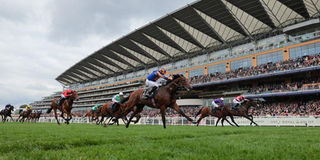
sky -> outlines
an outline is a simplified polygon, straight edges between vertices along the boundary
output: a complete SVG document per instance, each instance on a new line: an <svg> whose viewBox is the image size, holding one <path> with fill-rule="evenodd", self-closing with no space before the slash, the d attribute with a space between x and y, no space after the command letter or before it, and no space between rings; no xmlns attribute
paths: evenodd
<svg viewBox="0 0 320 160"><path fill-rule="evenodd" d="M62 86L54 79L59 75L73 65L89 55L115 40L138 28L194 1L195 0L93 0L27 0L0 0L0 108L9 103L15 106L31 103L57 91L62 91Z"/></svg>

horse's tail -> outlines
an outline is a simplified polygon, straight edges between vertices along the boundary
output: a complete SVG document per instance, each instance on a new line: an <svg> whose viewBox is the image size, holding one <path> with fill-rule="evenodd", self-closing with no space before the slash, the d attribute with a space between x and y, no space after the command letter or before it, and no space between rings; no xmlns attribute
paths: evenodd
<svg viewBox="0 0 320 160"><path fill-rule="evenodd" d="M201 108L197 113L195 116L195 120L197 116L200 115L203 108Z"/></svg>
<svg viewBox="0 0 320 160"><path fill-rule="evenodd" d="M129 96L123 99L120 103L122 104L128 101L130 97L131 94L129 94Z"/></svg>
<svg viewBox="0 0 320 160"><path fill-rule="evenodd" d="M19 114L24 110L20 109L19 112Z"/></svg>
<svg viewBox="0 0 320 160"><path fill-rule="evenodd" d="M52 107L48 109L46 113L48 114L52 111L53 107Z"/></svg>

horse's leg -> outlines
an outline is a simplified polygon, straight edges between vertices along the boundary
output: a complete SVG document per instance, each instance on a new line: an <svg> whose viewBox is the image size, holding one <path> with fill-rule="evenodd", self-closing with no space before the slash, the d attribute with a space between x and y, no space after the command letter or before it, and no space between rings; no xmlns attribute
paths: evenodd
<svg viewBox="0 0 320 160"><path fill-rule="evenodd" d="M201 121L205 116L202 114L201 115L197 122L197 127Z"/></svg>
<svg viewBox="0 0 320 160"><path fill-rule="evenodd" d="M231 123L230 122L228 119L227 120L225 116L224 118L231 126L235 126Z"/></svg>
<svg viewBox="0 0 320 160"><path fill-rule="evenodd" d="M174 111L175 110L189 121L193 123L194 124L196 124L196 122L194 122L191 118L184 114L182 110L181 110L177 104L176 102L173 106Z"/></svg>
<svg viewBox="0 0 320 160"><path fill-rule="evenodd" d="M221 122L222 126L223 127L224 127L224 123L223 123L225 119L226 118L222 118Z"/></svg>
<svg viewBox="0 0 320 160"><path fill-rule="evenodd" d="M252 115L248 115L248 118L249 116L251 120L250 124L251 126L254 122L256 126L260 126L258 124L253 121L253 116Z"/></svg>
<svg viewBox="0 0 320 160"><path fill-rule="evenodd" d="M250 116L247 115L242 116L244 117L250 121L252 122L250 123L254 123L257 127L259 125L253 121L253 117L252 119L248 117Z"/></svg>
<svg viewBox="0 0 320 160"><path fill-rule="evenodd" d="M138 118L136 115L137 120L136 118L136 121L134 121L134 124L138 123L141 117L139 114Z"/></svg>
<svg viewBox="0 0 320 160"><path fill-rule="evenodd" d="M71 111L67 114L69 114L68 125L69 123L69 121L72 120L72 116Z"/></svg>
<svg viewBox="0 0 320 160"><path fill-rule="evenodd" d="M119 126L119 121L120 120L116 119L117 126Z"/></svg>
<svg viewBox="0 0 320 160"><path fill-rule="evenodd" d="M58 125L60 125L60 122L58 120L56 108L54 108L55 119L56 119Z"/></svg>
<svg viewBox="0 0 320 160"><path fill-rule="evenodd" d="M7 117L5 115L3 119L2 120L4 124L5 122Z"/></svg>
<svg viewBox="0 0 320 160"><path fill-rule="evenodd" d="M216 123L216 128L218 124L221 118L222 117L219 117Z"/></svg>
<svg viewBox="0 0 320 160"><path fill-rule="evenodd" d="M238 127L240 126L234 121L234 119L232 115L231 115L230 117L232 122Z"/></svg>
<svg viewBox="0 0 320 160"><path fill-rule="evenodd" d="M106 119L100 124L102 125L106 125L107 120L111 117L106 117Z"/></svg>
<svg viewBox="0 0 320 160"><path fill-rule="evenodd" d="M140 108L139 106L138 109L134 110L133 114L131 115L126 125L126 128L128 128L131 121L132 121L133 117L137 116L135 115L137 114L141 112L142 112L143 108L143 107ZM128 113L127 111L126 113Z"/></svg>
<svg viewBox="0 0 320 160"><path fill-rule="evenodd" d="M100 120L96 121L96 125L99 125L101 122L101 125L104 119L104 116L102 115Z"/></svg>
<svg viewBox="0 0 320 160"><path fill-rule="evenodd" d="M163 127L166 128L166 121L165 116L166 112L164 111L166 111L166 107L165 106L161 106L160 109L161 114L163 123Z"/></svg>
<svg viewBox="0 0 320 160"><path fill-rule="evenodd" d="M124 124L126 124L128 122L124 119L126 119L126 117L122 118L121 118Z"/></svg>
<svg viewBox="0 0 320 160"><path fill-rule="evenodd" d="M105 127L108 125L109 125L110 121L114 118L112 115L107 124L104 124L104 128Z"/></svg>

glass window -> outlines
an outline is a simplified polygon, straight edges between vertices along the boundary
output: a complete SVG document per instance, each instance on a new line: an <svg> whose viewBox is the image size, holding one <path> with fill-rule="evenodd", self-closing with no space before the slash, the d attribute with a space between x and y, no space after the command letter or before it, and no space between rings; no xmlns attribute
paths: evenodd
<svg viewBox="0 0 320 160"><path fill-rule="evenodd" d="M302 57L308 55L313 55L319 53L320 53L320 43L313 43L315 44L311 44L298 47L292 48L290 48L290 59L294 59L300 57Z"/></svg>
<svg viewBox="0 0 320 160"><path fill-rule="evenodd" d="M231 70L233 70L241 68L247 68L252 66L252 58L250 57L248 58L242 59L234 61L231 62L231 67L230 65Z"/></svg>
<svg viewBox="0 0 320 160"><path fill-rule="evenodd" d="M181 69L186 67L188 63L188 59L184 59L186 60L182 60L175 63L175 67L178 69Z"/></svg>
<svg viewBox="0 0 320 160"><path fill-rule="evenodd" d="M208 74L218 72L222 73L226 72L226 63L222 63L220 64L208 66Z"/></svg>
<svg viewBox="0 0 320 160"><path fill-rule="evenodd" d="M204 75L204 68L200 68L198 69L194 69L189 71L189 77L199 76L200 75Z"/></svg>
<svg viewBox="0 0 320 160"><path fill-rule="evenodd" d="M257 56L257 65L265 64L270 62L274 62L272 63L283 61L283 52L281 51L276 51L278 52L274 52L267 54Z"/></svg>
<svg viewBox="0 0 320 160"><path fill-rule="evenodd" d="M316 53L320 53L320 42L319 42L315 44L316 46L315 45L316 49Z"/></svg>

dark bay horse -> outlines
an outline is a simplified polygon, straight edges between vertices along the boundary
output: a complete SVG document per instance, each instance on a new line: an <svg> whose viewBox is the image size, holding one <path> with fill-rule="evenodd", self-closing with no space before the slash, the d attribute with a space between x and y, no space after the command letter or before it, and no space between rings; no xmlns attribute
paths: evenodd
<svg viewBox="0 0 320 160"><path fill-rule="evenodd" d="M23 123L26 117L28 121L29 119L32 111L33 110L29 109L25 111L21 110L19 112L19 116L17 120L15 121L19 122L18 121Z"/></svg>
<svg viewBox="0 0 320 160"><path fill-rule="evenodd" d="M216 112L214 113L212 112L210 107L204 107L202 108L201 108L195 116L195 119L199 114L200 116L200 117L197 122L197 126L199 125L200 121L204 118L208 116L213 116L218 118L218 119L215 126L217 126L219 121L221 120L219 119L222 119L221 123L223 127L223 121L225 120L232 126L234 125L232 124L226 119L226 115L228 114L227 110L223 109L223 108L220 110L216 110ZM230 117L233 123L237 126L238 126L234 121L234 119L232 115Z"/></svg>
<svg viewBox="0 0 320 160"><path fill-rule="evenodd" d="M166 112L166 108L169 107L173 109L183 116L189 121L193 122L194 123L192 119L183 113L183 112L179 107L176 102L177 97L176 96L177 89L180 87L184 87L186 89L190 91L191 87L187 79L183 75L179 74L177 75L173 75L173 80L168 80L166 85L160 87L154 97L155 98L149 99L142 99L142 97L144 90L145 89L141 88L131 93L131 94L128 101L124 104L122 104L120 108L125 108L124 111L128 113L129 110L133 110L132 109L135 105L137 108L130 117L128 123L127 121L126 127L128 128L131 121L134 116L142 111L144 106L146 105L150 107L160 109L161 114L163 123L163 127L166 128L166 121L165 116Z"/></svg>
<svg viewBox="0 0 320 160"><path fill-rule="evenodd" d="M10 117L13 122L13 119L11 115L12 113L13 110L14 112L14 106L10 105L7 109L4 109L0 111L0 114L2 118L3 124L7 119L7 117Z"/></svg>
<svg viewBox="0 0 320 160"><path fill-rule="evenodd" d="M57 122L58 125L60 125L60 122L58 120L57 113L57 109L61 111L61 115L60 115L66 122L64 123L69 124L69 122L72 118L72 116L71 112L73 103L74 100L78 100L79 98L77 91L73 90L71 96L65 100L64 101L62 104L62 105L61 109L56 102L59 98L59 97L54 98L53 102L52 100L51 108L48 109L47 113L49 114L52 110L52 109L54 110L55 118ZM64 114L65 112L67 115L67 117L65 119Z"/></svg>
<svg viewBox="0 0 320 160"><path fill-rule="evenodd" d="M223 107L226 109L227 113L226 115L229 116L236 116L243 117L249 120L250 121L250 125L255 124L257 127L258 125L257 123L253 121L253 116L248 113L249 112L249 108L252 107L257 107L259 106L257 102L251 99L247 99L244 103L242 103L240 107L236 110L231 109L231 108L232 107L228 106Z"/></svg>

